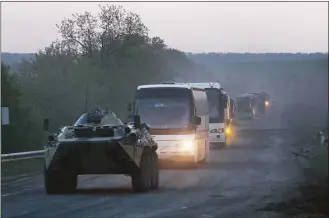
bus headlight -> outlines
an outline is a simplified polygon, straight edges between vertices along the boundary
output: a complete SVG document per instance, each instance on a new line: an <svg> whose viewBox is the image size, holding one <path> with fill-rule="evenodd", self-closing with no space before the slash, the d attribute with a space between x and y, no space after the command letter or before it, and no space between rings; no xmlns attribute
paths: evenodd
<svg viewBox="0 0 329 218"><path fill-rule="evenodd" d="M267 101L265 101L265 106L269 106L269 102Z"/></svg>
<svg viewBox="0 0 329 218"><path fill-rule="evenodd" d="M184 142L180 143L180 147L179 145L180 150L185 151L194 151L196 147L195 144L195 142L193 141L182 141Z"/></svg>
<svg viewBox="0 0 329 218"><path fill-rule="evenodd" d="M230 135L231 133L231 128L229 127L225 129L225 131L226 135Z"/></svg>
<svg viewBox="0 0 329 218"><path fill-rule="evenodd" d="M191 141L184 141L182 144L182 149L187 150L189 150L193 148L193 142Z"/></svg>

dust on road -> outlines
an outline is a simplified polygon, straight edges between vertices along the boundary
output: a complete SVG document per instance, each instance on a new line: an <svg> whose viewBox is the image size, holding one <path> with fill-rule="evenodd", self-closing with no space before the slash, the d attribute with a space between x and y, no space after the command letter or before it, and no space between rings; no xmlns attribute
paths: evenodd
<svg viewBox="0 0 329 218"><path fill-rule="evenodd" d="M291 151L291 146L303 131L290 131L286 129L278 129L264 128L263 125L276 118L272 113L256 122L239 124L248 128L241 128L237 130L235 137L227 148L216 150L212 150L207 164L197 169L162 170L160 177L160 190L143 194L135 194L131 191L130 178L122 176L80 176L78 190L74 195L59 195L49 196L44 193L42 175L25 178L15 181L5 182L2 186L2 217L29 217L33 218L58 217L69 218L93 217L97 218L106 217L190 217L188 218L235 217L303 217L307 214L314 217L321 217L324 212L314 208L306 210L296 208L300 207L301 203L296 203L296 199L304 199L300 187L306 181L303 172L297 164ZM328 206L328 202L320 201Z"/></svg>

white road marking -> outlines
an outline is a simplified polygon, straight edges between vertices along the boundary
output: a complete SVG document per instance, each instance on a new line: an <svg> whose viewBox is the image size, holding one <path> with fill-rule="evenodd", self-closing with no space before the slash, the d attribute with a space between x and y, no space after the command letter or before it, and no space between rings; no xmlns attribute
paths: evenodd
<svg viewBox="0 0 329 218"><path fill-rule="evenodd" d="M24 190L13 192L1 195L3 196L1 197L5 197L19 194L20 194L24 192L32 190L30 189L24 189Z"/></svg>

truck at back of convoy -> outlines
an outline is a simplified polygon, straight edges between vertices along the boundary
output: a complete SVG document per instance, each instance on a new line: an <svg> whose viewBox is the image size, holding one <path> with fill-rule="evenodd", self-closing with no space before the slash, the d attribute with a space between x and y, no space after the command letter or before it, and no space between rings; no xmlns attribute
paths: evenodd
<svg viewBox="0 0 329 218"><path fill-rule="evenodd" d="M248 94L243 94L236 97L236 116L238 120L251 120L255 118L256 114L256 99L254 95L247 93Z"/></svg>
<svg viewBox="0 0 329 218"><path fill-rule="evenodd" d="M255 96L255 106L256 114L261 114L259 115L266 114L267 110L269 109L270 103L269 95L267 93L263 92L251 92L247 94L249 94Z"/></svg>

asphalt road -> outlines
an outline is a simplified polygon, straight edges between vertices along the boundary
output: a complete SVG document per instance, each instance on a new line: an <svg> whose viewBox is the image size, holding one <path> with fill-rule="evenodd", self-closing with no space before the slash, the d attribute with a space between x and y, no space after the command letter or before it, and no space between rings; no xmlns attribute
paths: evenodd
<svg viewBox="0 0 329 218"><path fill-rule="evenodd" d="M313 214L306 216L304 211L290 212L282 205L288 205L287 200L301 197L300 185L304 179L304 175L297 164L291 151L291 146L302 132L279 129L280 125L279 113L274 110L269 114L252 122L247 121L240 123L233 140L227 148L212 150L207 164L197 169L162 170L160 176L160 189L146 194L134 194L131 189L130 178L122 176L81 176L79 179L78 192L72 195L65 195L47 196L43 188L43 180L41 175L28 175L12 180L2 181L2 217L24 217L39 218L54 217L58 218L117 217L133 218L138 217L178 217L201 218L224 217L232 218L241 217L246 218L269 217L320 217Z"/></svg>

